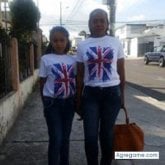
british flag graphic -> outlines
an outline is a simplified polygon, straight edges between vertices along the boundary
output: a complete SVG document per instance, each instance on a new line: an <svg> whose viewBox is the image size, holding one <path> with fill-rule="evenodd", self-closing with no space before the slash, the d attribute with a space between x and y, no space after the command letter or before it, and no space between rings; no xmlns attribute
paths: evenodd
<svg viewBox="0 0 165 165"><path fill-rule="evenodd" d="M87 55L88 59L87 62L89 74L89 80L99 79L100 80L105 81L110 79L111 68L111 64L113 59L113 49L109 48L111 47L102 48L99 46L97 47L90 47L88 51L87 50Z"/></svg>
<svg viewBox="0 0 165 165"><path fill-rule="evenodd" d="M53 75L55 76L54 85L54 94L56 98L65 98L71 96L73 96L75 92L75 81L74 66L72 65L68 65L63 63L61 64L54 64L52 70Z"/></svg>

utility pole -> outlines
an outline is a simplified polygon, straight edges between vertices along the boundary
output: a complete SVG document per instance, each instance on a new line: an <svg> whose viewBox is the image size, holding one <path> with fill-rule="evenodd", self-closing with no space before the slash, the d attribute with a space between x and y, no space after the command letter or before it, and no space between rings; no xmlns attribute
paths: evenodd
<svg viewBox="0 0 165 165"><path fill-rule="evenodd" d="M36 0L37 7L39 10L39 2L40 1ZM37 27L39 30L39 20L37 23Z"/></svg>
<svg viewBox="0 0 165 165"><path fill-rule="evenodd" d="M116 15L116 0L107 0L107 4L109 9L109 16L110 30L110 35L113 36L115 35L115 29Z"/></svg>
<svg viewBox="0 0 165 165"><path fill-rule="evenodd" d="M116 15L116 2L115 1L117 0L111 0L110 8L112 9L110 11L111 15L110 20L111 24L110 27L111 25L110 31L110 35L114 36L115 34L115 29Z"/></svg>
<svg viewBox="0 0 165 165"><path fill-rule="evenodd" d="M60 26L62 26L62 2L60 0Z"/></svg>
<svg viewBox="0 0 165 165"><path fill-rule="evenodd" d="M66 8L67 10L69 7L70 6L65 6L65 9L64 7L63 9L64 6L62 5L62 1L60 1L60 26L66 25L64 24L63 13L64 13L63 10L64 9L64 12Z"/></svg>
<svg viewBox="0 0 165 165"><path fill-rule="evenodd" d="M4 13L5 23L5 27L6 33L8 29L8 24L7 26L8 22L8 16L7 12L8 4L7 5L8 1L6 0L4 2Z"/></svg>

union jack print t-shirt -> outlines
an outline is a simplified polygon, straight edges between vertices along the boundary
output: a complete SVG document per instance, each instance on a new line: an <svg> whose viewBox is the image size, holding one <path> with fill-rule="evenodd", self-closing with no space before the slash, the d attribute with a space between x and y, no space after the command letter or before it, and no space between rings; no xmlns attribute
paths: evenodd
<svg viewBox="0 0 165 165"><path fill-rule="evenodd" d="M75 95L75 85L76 65L76 58L70 55L61 55L50 54L42 56L40 64L39 73L39 77L46 78L46 82L43 89L43 95L55 98L67 98Z"/></svg>
<svg viewBox="0 0 165 165"><path fill-rule="evenodd" d="M121 44L117 38L109 36L103 36L105 37L95 38L89 38L84 41L83 41L78 45L77 54L78 55L77 60L79 62L84 63L85 68L84 79L84 84L90 86L96 86L105 87L118 85L120 82L119 76L117 72L117 60L124 57L123 49Z"/></svg>

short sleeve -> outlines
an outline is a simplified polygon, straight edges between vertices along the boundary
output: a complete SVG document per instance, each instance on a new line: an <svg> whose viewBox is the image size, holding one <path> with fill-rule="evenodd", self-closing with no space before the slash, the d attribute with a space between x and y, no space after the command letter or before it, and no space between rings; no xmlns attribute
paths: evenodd
<svg viewBox="0 0 165 165"><path fill-rule="evenodd" d="M118 55L118 59L123 58L124 58L124 54L123 47L120 41L119 40L119 44Z"/></svg>
<svg viewBox="0 0 165 165"><path fill-rule="evenodd" d="M78 44L77 51L77 62L83 62L83 54L81 50L81 46L82 45Z"/></svg>
<svg viewBox="0 0 165 165"><path fill-rule="evenodd" d="M74 70L74 74L77 75L77 62L76 64L77 60L77 53L76 55L72 55L72 59L74 60L75 64Z"/></svg>
<svg viewBox="0 0 165 165"><path fill-rule="evenodd" d="M47 77L46 66L44 61L43 58L41 58L39 70L39 77Z"/></svg>

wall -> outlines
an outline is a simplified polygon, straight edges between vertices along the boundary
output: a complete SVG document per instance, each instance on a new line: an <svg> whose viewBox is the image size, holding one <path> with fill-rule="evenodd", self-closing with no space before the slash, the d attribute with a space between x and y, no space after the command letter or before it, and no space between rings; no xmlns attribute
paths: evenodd
<svg viewBox="0 0 165 165"><path fill-rule="evenodd" d="M136 38L132 39L131 40L130 49L130 53L131 57L138 57L138 39Z"/></svg>
<svg viewBox="0 0 165 165"><path fill-rule="evenodd" d="M33 87L37 81L38 79L38 69L34 70L34 50L33 45L31 45L30 50L30 55L29 53L30 59L30 68L32 75L20 83L19 72L19 62L18 47L18 43L16 38L12 38L11 43L11 49L10 47L11 53L11 73L12 89L14 90L0 100L0 144L2 143L6 136L9 130L10 130L18 116L27 98L32 91ZM40 51L38 50L37 57L38 59ZM38 42L41 42L41 38L40 38Z"/></svg>
<svg viewBox="0 0 165 165"><path fill-rule="evenodd" d="M8 132L13 125L16 119L19 114L24 103L29 95L32 91L33 87L37 80L38 76L37 77L38 70L35 70L33 76L30 77L25 80L19 85L19 89L10 93L2 99L0 101L0 145L5 138Z"/></svg>

